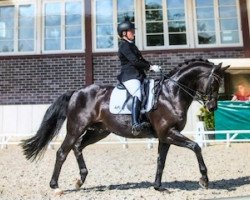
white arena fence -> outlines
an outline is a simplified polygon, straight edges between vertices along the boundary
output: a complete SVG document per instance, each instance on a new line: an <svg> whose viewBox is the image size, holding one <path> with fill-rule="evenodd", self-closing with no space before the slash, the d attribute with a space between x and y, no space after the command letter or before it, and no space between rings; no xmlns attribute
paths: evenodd
<svg viewBox="0 0 250 200"><path fill-rule="evenodd" d="M211 144L214 143L224 143L228 147L232 144L230 143L239 142L250 142L250 139L236 139L236 137L240 134L249 134L250 130L231 130L209 131L197 131L199 130L192 132L182 132L182 134L192 139L198 143L200 147L206 147ZM107 144L105 145L119 144L123 146L124 148L128 148L129 144L146 144L148 148L152 148L154 144L155 144L159 143L157 139L130 139L117 136L113 134L112 134L105 139L104 139L96 143L97 144ZM30 137L34 136L32 135L0 135L0 141L1 149L7 148L8 145L12 145L13 144L17 145L20 144L21 140ZM53 148L55 144L56 145L60 145L65 136L64 132L63 134L59 134L55 139L50 142L49 148ZM222 134L226 135L226 139L209 139L209 135L214 135L214 134L218 135Z"/></svg>

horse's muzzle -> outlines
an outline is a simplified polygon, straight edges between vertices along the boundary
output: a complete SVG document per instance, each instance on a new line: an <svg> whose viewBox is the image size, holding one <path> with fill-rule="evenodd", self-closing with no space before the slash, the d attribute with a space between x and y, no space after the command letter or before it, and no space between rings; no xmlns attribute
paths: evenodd
<svg viewBox="0 0 250 200"><path fill-rule="evenodd" d="M217 101L213 100L209 101L207 101L205 105L207 109L211 112L216 110L217 108Z"/></svg>

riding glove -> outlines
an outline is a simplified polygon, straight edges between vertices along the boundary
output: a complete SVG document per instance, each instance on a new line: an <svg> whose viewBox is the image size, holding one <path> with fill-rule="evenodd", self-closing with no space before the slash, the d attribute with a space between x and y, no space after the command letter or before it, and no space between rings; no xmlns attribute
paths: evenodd
<svg viewBox="0 0 250 200"><path fill-rule="evenodd" d="M157 65L151 65L149 69L150 71L159 72L161 71L161 66Z"/></svg>

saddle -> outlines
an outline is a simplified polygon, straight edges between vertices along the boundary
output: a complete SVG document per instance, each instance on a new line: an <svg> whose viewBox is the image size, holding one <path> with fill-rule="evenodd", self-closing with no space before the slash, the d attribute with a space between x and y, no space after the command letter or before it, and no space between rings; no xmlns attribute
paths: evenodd
<svg viewBox="0 0 250 200"><path fill-rule="evenodd" d="M109 108L110 112L114 114L131 114L132 101L132 97L128 92L125 87L121 84L118 84L113 90L111 94ZM142 96L141 113L143 114L150 111L153 107L154 103L154 80L152 79L144 79L143 83L141 85Z"/></svg>

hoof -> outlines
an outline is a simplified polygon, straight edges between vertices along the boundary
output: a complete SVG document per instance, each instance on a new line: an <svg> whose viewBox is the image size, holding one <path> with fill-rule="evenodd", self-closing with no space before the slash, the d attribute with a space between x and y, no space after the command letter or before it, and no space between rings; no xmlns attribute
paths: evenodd
<svg viewBox="0 0 250 200"><path fill-rule="evenodd" d="M208 189L208 179L207 178L203 179L205 178L200 178L199 183L200 186L205 189Z"/></svg>
<svg viewBox="0 0 250 200"><path fill-rule="evenodd" d="M168 193L170 194L170 191L167 189L163 187L157 187L155 186L154 188L156 191Z"/></svg>
<svg viewBox="0 0 250 200"><path fill-rule="evenodd" d="M56 196L60 196L64 193L63 190L62 190L58 188L57 187L54 191L54 195Z"/></svg>
<svg viewBox="0 0 250 200"><path fill-rule="evenodd" d="M75 185L75 187L77 190L80 189L83 184L83 182L79 179L77 179Z"/></svg>

